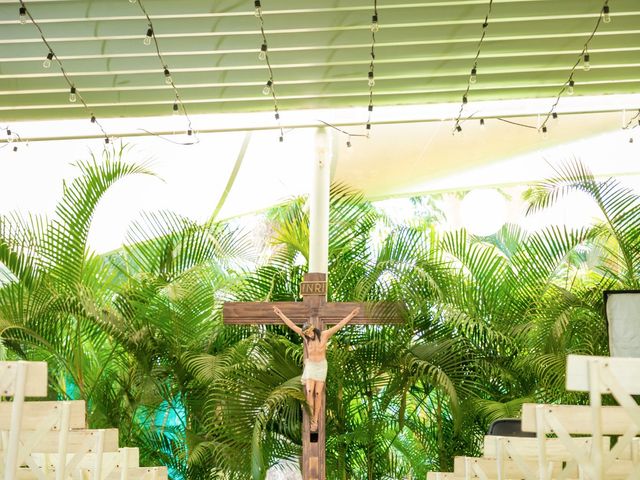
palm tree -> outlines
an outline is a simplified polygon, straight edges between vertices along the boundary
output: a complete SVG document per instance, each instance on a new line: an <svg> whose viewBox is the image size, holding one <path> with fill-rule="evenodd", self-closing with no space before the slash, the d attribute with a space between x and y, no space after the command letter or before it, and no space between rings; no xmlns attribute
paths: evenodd
<svg viewBox="0 0 640 480"><path fill-rule="evenodd" d="M144 462L168 464L173 479L263 479L269 467L299 458L301 409L305 406L299 379L303 359L299 338L283 327L224 327L220 309L224 300L296 301L308 254L308 215L303 198L268 212L272 257L257 266L246 236L226 224L198 224L167 211L148 214L133 226L126 246L110 255L98 256L89 251L87 236L95 207L112 184L131 174L152 174L144 165L126 164L117 153L78 164L81 176L67 186L53 218L0 216L0 345L5 356L46 360L50 363L51 397L87 399L91 427L120 427L123 444L141 445ZM455 454L475 454L491 420L516 414L524 401L581 401L583 397L563 391L566 353L602 354L607 352L602 290L638 287L640 267L640 203L637 195L614 180L596 180L583 165L574 162L558 170L559 176L534 186L529 193L532 212L545 208L573 189L589 193L602 211L605 221L593 227L574 230L556 226L531 234L511 224L490 238L478 238L461 231L438 234L430 219L410 225L395 225L360 195L341 185L332 189L329 273L330 301L385 301L400 306L401 326L348 327L335 336L328 352L330 368L327 390L327 458L329 478L343 479L423 477L427 471L448 469Z"/></svg>

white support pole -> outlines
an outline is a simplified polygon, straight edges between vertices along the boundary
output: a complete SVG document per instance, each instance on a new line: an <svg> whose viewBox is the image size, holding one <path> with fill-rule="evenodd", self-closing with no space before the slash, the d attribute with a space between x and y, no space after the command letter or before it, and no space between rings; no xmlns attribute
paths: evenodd
<svg viewBox="0 0 640 480"><path fill-rule="evenodd" d="M310 233L309 256L309 273L328 273L329 214L330 178L332 155L332 136L328 133L326 128L319 128L315 137L315 153L312 186L310 194Z"/></svg>

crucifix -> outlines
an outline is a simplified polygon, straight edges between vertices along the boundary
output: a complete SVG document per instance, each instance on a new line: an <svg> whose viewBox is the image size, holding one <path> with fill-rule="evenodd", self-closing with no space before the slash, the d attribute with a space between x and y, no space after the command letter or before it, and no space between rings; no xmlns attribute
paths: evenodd
<svg viewBox="0 0 640 480"><path fill-rule="evenodd" d="M310 228L309 273L305 275L300 291L303 302L225 302L223 312L224 323L231 325L250 325L283 324L283 315L294 327L301 324L308 323L321 332L325 331L324 326L337 324L348 317L350 325L390 324L388 304L368 304L352 302L338 303L330 303L326 301L327 283L330 165L331 159L330 138L323 128L316 137L317 146L315 175L310 200ZM317 425L314 421L314 412L303 408L302 437L302 475L304 480L325 480L325 393L323 388L315 398ZM308 342L304 341L304 358L307 365L309 354Z"/></svg>

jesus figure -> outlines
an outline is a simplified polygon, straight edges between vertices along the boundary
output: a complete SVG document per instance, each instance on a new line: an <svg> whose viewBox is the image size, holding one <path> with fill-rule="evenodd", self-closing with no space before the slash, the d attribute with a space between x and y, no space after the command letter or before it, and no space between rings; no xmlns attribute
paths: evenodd
<svg viewBox="0 0 640 480"><path fill-rule="evenodd" d="M297 334L301 335L306 346L307 355L304 361L304 368L301 381L305 387L306 398L312 414L310 425L311 432L316 432L318 428L318 421L320 410L320 397L324 389L327 373L326 347L329 339L358 314L359 308L354 309L351 313L331 328L321 331L310 323L304 323L301 328L284 315L280 309L273 307L274 312L282 319L287 326Z"/></svg>

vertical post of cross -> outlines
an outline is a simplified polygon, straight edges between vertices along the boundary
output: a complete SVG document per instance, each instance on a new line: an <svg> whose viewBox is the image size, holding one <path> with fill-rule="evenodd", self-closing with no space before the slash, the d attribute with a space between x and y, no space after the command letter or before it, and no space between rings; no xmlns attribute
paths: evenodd
<svg viewBox="0 0 640 480"><path fill-rule="evenodd" d="M314 327L322 331L324 326L319 312L326 303L326 283L328 267L329 221L330 189L330 175L332 155L331 137L325 128L320 128L315 135L316 149L313 168L312 186L309 198L310 237L309 244L309 273L305 276L302 291L304 302L309 306L310 320ZM325 480L325 389L320 398L315 400L320 402L320 412L317 431L312 433L310 427L311 416L307 409L303 409L302 443L303 449L303 480ZM323 293L314 287L322 285L325 287ZM305 292L304 284L313 287ZM306 346L304 354L306 361L307 355Z"/></svg>

